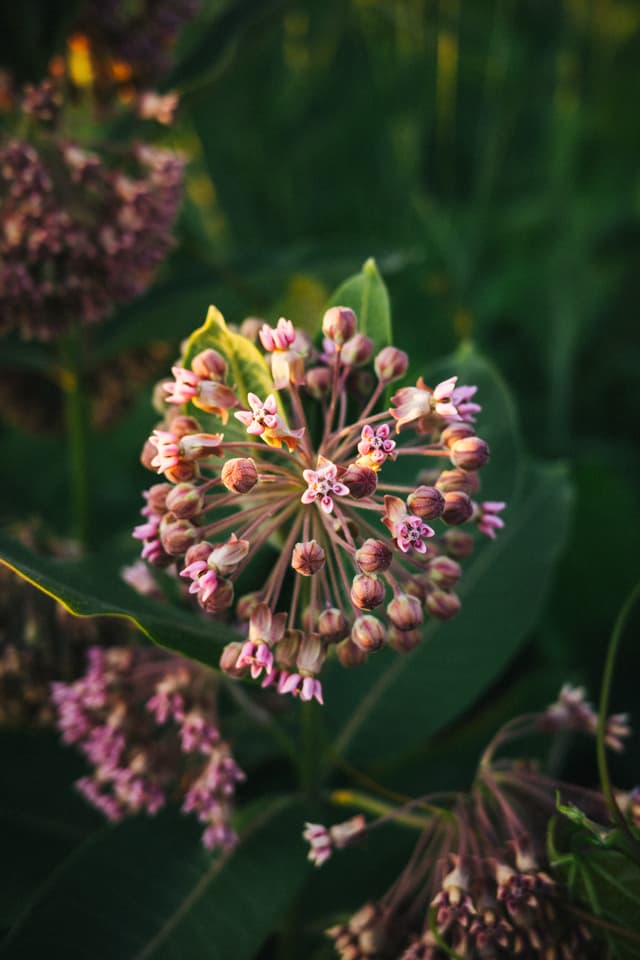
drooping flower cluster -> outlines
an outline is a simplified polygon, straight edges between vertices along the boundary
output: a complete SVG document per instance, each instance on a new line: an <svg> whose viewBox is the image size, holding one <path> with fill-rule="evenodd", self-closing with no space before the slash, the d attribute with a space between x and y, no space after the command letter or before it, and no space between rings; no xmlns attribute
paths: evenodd
<svg viewBox="0 0 640 960"><path fill-rule="evenodd" d="M341 960L440 960L453 956L468 960L481 960L518 957L543 960L595 960L602 956L603 945L583 916L573 910L561 879L555 875L546 844L548 820L557 813L557 795L577 805L586 816L602 824L610 821L602 793L553 780L540 773L532 760L495 760L496 749L515 738L548 727L549 712L556 716L556 729L576 729L571 720L560 721L556 706L543 713L516 718L500 730L485 752L470 793L448 793L446 806L433 802L442 796L421 798L390 811L376 821L366 823L361 815L327 829L319 824L307 824L304 835L310 846L309 858L319 867L337 850L370 834L372 829L390 821L422 827L419 841L402 874L379 901L367 903L346 922L333 926L327 932ZM625 807L631 823L638 812L637 796L627 795ZM620 718L612 718L612 725L619 726ZM568 688L562 688L565 701Z"/></svg>
<svg viewBox="0 0 640 960"><path fill-rule="evenodd" d="M76 745L95 769L76 783L80 792L112 822L143 811L154 815L169 800L180 801L184 812L195 814L204 827L202 842L207 849L234 847L237 838L231 825L235 788L245 777L235 762L228 743L221 739L217 723L215 679L211 672L194 663L151 648L122 647L106 649L91 647L88 653L88 670L75 683L53 683L51 695L57 712L57 722L66 743Z"/></svg>
<svg viewBox="0 0 640 960"><path fill-rule="evenodd" d="M144 291L172 245L171 232L180 202L184 160L175 152L142 144L133 145L112 167L101 155L43 129L34 140L10 139L0 148L0 204L3 214L0 230L0 333L18 327L24 336L51 340L76 323L91 324L102 320L116 304L125 303ZM59 107L47 82L24 97L24 111L43 121Z"/></svg>
<svg viewBox="0 0 640 960"><path fill-rule="evenodd" d="M387 386L407 373L408 355L386 346L375 355L372 340L357 331L357 317L349 308L333 307L324 315L322 351L282 317L275 328L248 323L266 355L240 334L230 335L220 315L209 327L213 344L240 342L254 379L246 394L230 381L228 360L237 371L238 361L207 345L206 334L184 362L173 367L173 379L163 385L166 415L145 446L141 462L165 478L145 492L144 521L133 534L143 542L142 556L155 566L174 566L206 614L233 616L234 582L259 550L273 545L278 552L268 579L255 593L239 598L234 619L249 624L249 640L226 646L220 665L234 677L248 674L280 692L323 701L318 674L332 649L345 667L359 665L386 643L405 653L420 643L420 628L426 616L449 620L461 607L455 588L461 574L460 560L473 552L474 538L460 526L468 524L493 537L503 523L499 515L505 503L478 500L479 471L488 461L489 449L471 424L480 408L472 399L477 388L457 385L455 376L430 390L421 379L416 387L402 387L392 398L392 408L380 409ZM408 456L412 473L421 459L441 466L422 472L417 483L391 482L384 477L390 466ZM197 419L204 412L209 433ZM373 358L374 377L365 369Z"/></svg>

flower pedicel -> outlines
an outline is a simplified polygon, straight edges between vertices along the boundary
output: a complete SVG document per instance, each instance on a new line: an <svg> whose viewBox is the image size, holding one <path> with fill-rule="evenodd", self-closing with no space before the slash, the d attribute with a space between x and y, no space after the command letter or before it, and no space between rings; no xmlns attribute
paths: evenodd
<svg viewBox="0 0 640 960"><path fill-rule="evenodd" d="M373 342L357 330L357 316L347 307L332 307L323 316L323 352L315 351L308 337L282 317L275 328L251 324L265 357L249 338L234 334L257 374L245 396L231 380L228 361L217 349L204 348L173 369L173 379L163 384L164 421L153 432L143 450L142 463L163 478L145 492L144 521L133 534L143 542L142 556L152 565L175 569L205 614L248 622L248 640L227 645L221 657L221 669L235 677L247 675L281 692L323 702L319 673L332 648L343 666L359 665L386 643L401 653L416 647L425 616L448 620L461 606L454 589L462 571L459 562L473 550L473 537L461 527L472 525L492 538L504 524L499 514L506 504L496 501L478 502L479 470L489 461L489 450L472 425L481 408L474 401L476 386L458 386L455 375L431 388L422 380L397 390L389 408L379 410L389 385L407 373L408 356L390 345L373 355ZM265 583L258 591L235 600L235 582L259 550L271 542L279 552ZM414 483L389 482L385 477L389 464L407 456L430 463ZM196 418L202 410L216 432L206 433ZM229 336L223 320L217 315L217 329ZM365 368L373 358L374 375Z"/></svg>

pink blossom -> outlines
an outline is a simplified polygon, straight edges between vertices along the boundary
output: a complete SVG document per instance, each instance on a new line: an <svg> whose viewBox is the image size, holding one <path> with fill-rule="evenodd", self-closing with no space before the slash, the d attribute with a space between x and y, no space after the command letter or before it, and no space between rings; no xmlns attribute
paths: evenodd
<svg viewBox="0 0 640 960"><path fill-rule="evenodd" d="M485 501L480 506L480 513L478 521L478 530L493 540L496 536L496 531L504 527L504 521L496 515L506 507L506 502L492 501Z"/></svg>
<svg viewBox="0 0 640 960"><path fill-rule="evenodd" d="M218 587L218 575L215 569L210 568L206 560L198 560L190 564L180 572L180 576L186 578L191 578L192 582L189 586L189 593L198 595L200 601L205 604Z"/></svg>
<svg viewBox="0 0 640 960"><path fill-rule="evenodd" d="M163 388L167 394L166 398L166 402L174 404L185 404L192 400L197 395L200 378L190 370L178 365L171 367L175 382L164 384Z"/></svg>
<svg viewBox="0 0 640 960"><path fill-rule="evenodd" d="M451 397L451 401L457 412L457 417L467 422L475 422L477 414L481 412L482 408L478 403L471 402L471 398L476 394L478 387L474 385L461 385L453 390Z"/></svg>
<svg viewBox="0 0 640 960"><path fill-rule="evenodd" d="M332 856L333 850L333 845L327 828L324 825L307 822L303 832L303 839L307 841L310 845L310 849L308 854L308 858L315 866L320 867Z"/></svg>
<svg viewBox="0 0 640 960"><path fill-rule="evenodd" d="M409 512L405 504L400 498L389 496L384 496L385 514L382 521L390 531L400 549L404 554L414 550L421 554L425 554L428 548L425 539L435 536L435 531L419 517Z"/></svg>
<svg viewBox="0 0 640 960"><path fill-rule="evenodd" d="M362 430L360 441L357 448L361 456L356 462L361 465L365 465L377 471L388 458L395 459L394 451L397 443L389 438L390 428L388 424L384 423L375 430L371 425L365 425Z"/></svg>
<svg viewBox="0 0 640 960"><path fill-rule="evenodd" d="M303 477L309 487L301 496L301 503L309 504L319 499L320 506L327 513L331 513L334 507L333 496L345 496L350 494L349 487L337 480L337 466L331 462L321 457L318 460L318 467L316 471L308 469L303 470Z"/></svg>
<svg viewBox="0 0 640 960"><path fill-rule="evenodd" d="M458 413L456 408L452 401L452 395L458 377L454 376L437 385L433 392L434 412L441 417L452 418L458 418Z"/></svg>
<svg viewBox="0 0 640 960"><path fill-rule="evenodd" d="M274 660L272 649L282 638L284 634L287 614L283 613L273 614L265 602L256 606L250 617L248 640L243 644L235 666L238 669L249 664L252 678L257 679L263 671L268 675L274 670Z"/></svg>
<svg viewBox="0 0 640 960"><path fill-rule="evenodd" d="M164 472L178 465L181 459L179 440L169 431L155 429L149 439L152 445L156 447L157 455L151 460L151 466L156 467L159 474Z"/></svg>
<svg viewBox="0 0 640 960"><path fill-rule="evenodd" d="M277 326L273 328L264 323L259 332L259 338L265 350L269 352L278 351L287 351L295 341L296 335L292 322L282 317L278 320Z"/></svg>
<svg viewBox="0 0 640 960"><path fill-rule="evenodd" d="M245 425L249 434L262 435L268 429L274 429L278 426L277 403L273 394L268 395L263 403L254 393L248 393L248 401L252 411L238 411L233 415Z"/></svg>

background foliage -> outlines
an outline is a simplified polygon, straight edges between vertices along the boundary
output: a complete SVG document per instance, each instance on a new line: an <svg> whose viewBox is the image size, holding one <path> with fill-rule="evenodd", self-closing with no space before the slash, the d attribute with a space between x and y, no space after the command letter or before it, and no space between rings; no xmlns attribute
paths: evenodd
<svg viewBox="0 0 640 960"><path fill-rule="evenodd" d="M637 102L640 10L634 0L371 0L288 2L208 0L182 38L174 74L166 83L183 91L179 125L165 136L190 157L178 246L150 292L92 333L88 381L92 386L92 553L87 561L43 561L3 538L2 555L80 613L128 613L154 638L206 660L216 655L200 621L177 614L174 628L150 602L142 604L117 582L121 560L136 553L129 539L145 477L138 463L139 444L154 422L148 391L214 302L229 321L256 314L272 321L283 314L311 329L335 287L373 255L390 291L395 343L409 352L415 377L457 350L446 370L467 368L480 385L495 456L488 483L510 502L505 536L468 571L464 612L420 649L417 660L373 663L358 676L340 671L326 681L333 703L314 727L296 713L287 732L307 764L298 776L268 737L256 748L256 730L238 720L235 752L249 758L245 837L223 876L199 848L195 830L175 815L106 828L69 787L78 762L47 733L3 732L2 824L11 840L0 900L6 957L40 957L43 944L59 943L60 955L111 957L324 957L319 932L335 911L357 907L401 858L402 846L380 834L376 849L350 851L312 877L299 839L302 820L321 813L321 788L342 781L354 764L394 789L419 792L467 783L480 747L502 719L552 699L563 678L598 689L607 636L623 598L637 577L638 452L633 429L640 416L636 324L640 245ZM38 518L45 530L64 535L70 526L56 374L41 348L8 337L1 345L4 522ZM12 43L0 28L2 65L34 78L64 36L68 7L31 0L10 11ZM638 648L628 643L612 699L617 710L637 704ZM553 763L585 783L596 779L591 744L573 744L570 756L558 751ZM612 770L620 785L631 786L639 759L637 745ZM126 403L104 412L112 382L126 386ZM78 920L73 941L61 932L61 915ZM297 784L307 798L285 796Z"/></svg>

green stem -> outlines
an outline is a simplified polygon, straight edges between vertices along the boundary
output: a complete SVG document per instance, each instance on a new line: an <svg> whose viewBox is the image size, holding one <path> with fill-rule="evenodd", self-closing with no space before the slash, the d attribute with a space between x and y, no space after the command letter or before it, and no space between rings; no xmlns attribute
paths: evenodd
<svg viewBox="0 0 640 960"><path fill-rule="evenodd" d="M617 803L611 783L609 774L605 741L606 727L614 669L620 642L629 615L640 594L640 582L638 582L621 609L614 626L608 648L605 662L599 706L596 745L598 767L600 782L611 817L629 841L632 855L640 862L640 847Z"/></svg>
<svg viewBox="0 0 640 960"><path fill-rule="evenodd" d="M434 816L450 818L452 814L448 810L418 799L402 807L390 804L380 799L362 791L346 789L339 789L331 792L329 796L330 801L333 805L354 807L414 829L424 830L432 821ZM416 808L423 809L428 816L420 816L409 812L409 808Z"/></svg>
<svg viewBox="0 0 640 960"><path fill-rule="evenodd" d="M64 399L64 405L67 447L69 462L69 477L71 496L73 534L82 546L87 547L90 536L90 510L88 458L88 426L87 405L84 393L81 331L77 328L60 341L60 361L59 380Z"/></svg>

